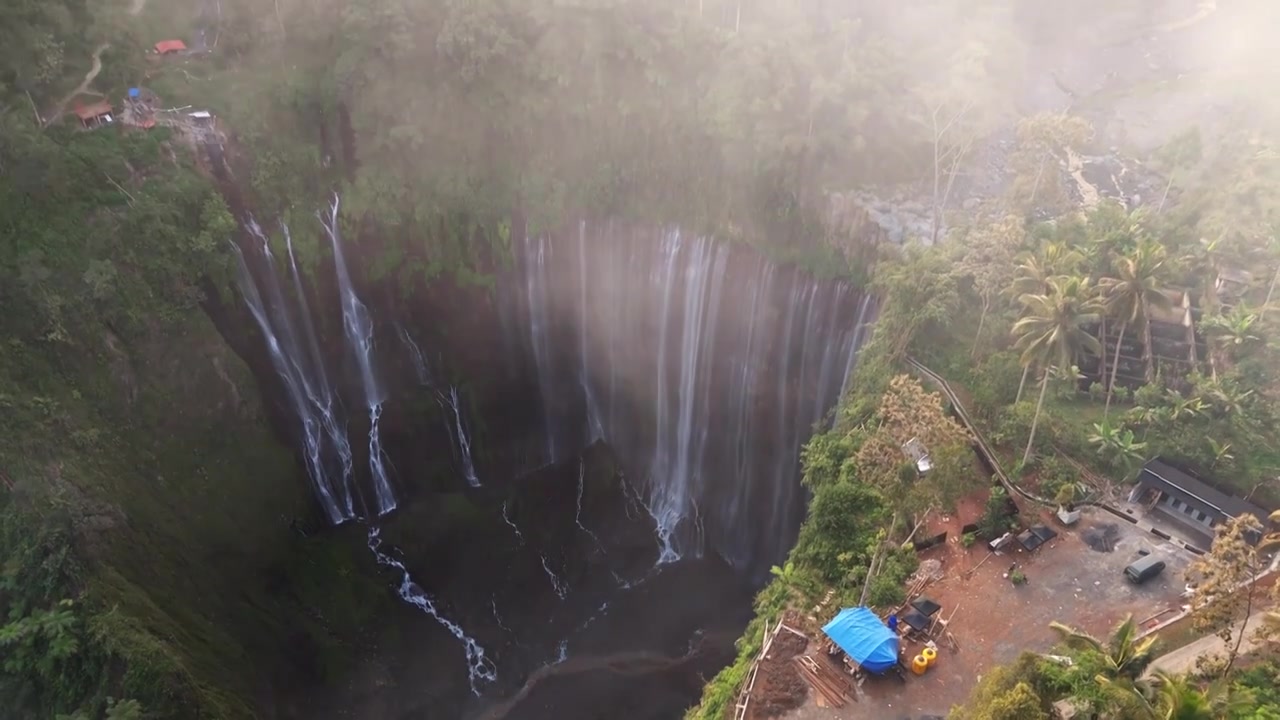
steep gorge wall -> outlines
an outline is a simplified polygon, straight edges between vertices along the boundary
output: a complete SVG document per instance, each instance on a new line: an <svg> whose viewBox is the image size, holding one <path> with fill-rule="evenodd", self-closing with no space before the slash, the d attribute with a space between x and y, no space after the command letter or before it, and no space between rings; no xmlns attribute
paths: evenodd
<svg viewBox="0 0 1280 720"><path fill-rule="evenodd" d="M495 261L489 268L494 286L456 284L440 278L407 291L401 283L361 281L379 251L374 241L358 239L342 243L374 327L371 355L385 398L379 427L399 497L468 488L454 424L460 421L469 440L476 481L487 491L497 491L537 468L565 460L595 440L608 441L656 522L664 561L712 550L743 569L766 567L786 554L803 513L798 464L799 448L837 399L876 309L870 296L844 282L818 279L799 269L774 263L746 245L693 236L679 231L583 222L566 231L533 235L514 230L511 267ZM365 419L353 369L356 355L342 334L332 266L325 260L301 290L314 316L327 371L339 388L357 477L368 474ZM420 354L435 387L457 389L460 411L456 417L424 387L416 355ZM267 386L274 374L260 351L249 356ZM279 427L296 434L300 425L279 401ZM265 259L260 236L243 241L246 257ZM286 282L278 273L254 282ZM283 301L299 310L305 304L295 299Z"/></svg>

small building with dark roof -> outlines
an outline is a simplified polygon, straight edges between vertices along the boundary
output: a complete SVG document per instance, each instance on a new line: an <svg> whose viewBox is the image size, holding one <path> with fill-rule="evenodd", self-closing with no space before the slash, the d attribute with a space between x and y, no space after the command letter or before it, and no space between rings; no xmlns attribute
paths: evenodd
<svg viewBox="0 0 1280 720"><path fill-rule="evenodd" d="M1130 495L1130 502L1140 502L1145 497L1149 506L1157 507L1177 518L1188 520L1195 526L1203 527L1210 536L1214 528L1228 519L1247 514L1253 515L1265 524L1268 514L1262 509L1243 499L1226 494L1187 472L1157 457L1148 462L1139 473L1136 484Z"/></svg>

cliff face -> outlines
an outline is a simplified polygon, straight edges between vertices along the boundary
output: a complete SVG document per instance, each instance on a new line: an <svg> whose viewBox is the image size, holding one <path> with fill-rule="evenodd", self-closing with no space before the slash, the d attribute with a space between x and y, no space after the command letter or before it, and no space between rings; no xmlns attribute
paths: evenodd
<svg viewBox="0 0 1280 720"><path fill-rule="evenodd" d="M278 409L277 425L301 447L312 446L304 419L324 416L306 396L327 383L346 435L349 460L326 458L321 447L313 469L325 487L354 483L358 517L378 514L370 499L384 469L400 506L419 494L465 490L503 491L537 468L569 460L595 440L608 442L656 525L664 561L714 551L745 571L766 568L789 549L804 508L797 473L799 448L837 399L875 311L871 297L854 287L773 262L744 244L714 241L682 232L583 222L565 232L532 235L516 230L509 265L493 259L482 271L491 282L465 285L444 277L416 286L366 280L384 246L340 239L360 314L367 316L370 340L353 343L344 326L346 292L330 259L302 282L285 270L288 247L260 232L247 233L241 246L252 271L241 278L246 297L261 298L261 312L221 323L255 369ZM388 462L377 468L369 463L370 399L377 399L379 441ZM302 377L282 382L281 368L303 368ZM312 341L298 338L314 329L317 358L307 358ZM365 367L372 373L377 397L369 395Z"/></svg>

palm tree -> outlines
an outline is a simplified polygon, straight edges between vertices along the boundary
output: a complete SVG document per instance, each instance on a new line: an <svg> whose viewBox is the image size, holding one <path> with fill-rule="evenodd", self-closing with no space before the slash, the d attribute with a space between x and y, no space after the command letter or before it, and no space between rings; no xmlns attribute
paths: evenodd
<svg viewBox="0 0 1280 720"><path fill-rule="evenodd" d="M1025 253L1021 258L1021 262L1015 269L1015 278L1006 292L1010 297L1018 299L1027 294L1042 294L1048 291L1052 278L1077 273L1086 257L1065 242L1050 241L1043 244L1038 254ZM1030 369L1030 365L1024 365L1024 369L1014 403L1020 402L1026 379Z"/></svg>
<svg viewBox="0 0 1280 720"><path fill-rule="evenodd" d="M1096 353L1100 351L1099 342L1084 328L1097 322L1100 308L1088 279L1060 276L1049 279L1045 293L1023 295L1020 300L1024 307L1024 314L1014 325L1013 332L1017 339L1015 347L1022 351L1021 361L1025 369L1034 364L1042 370L1041 388L1023 460L1024 466L1029 458L1052 367L1070 368L1081 351Z"/></svg>
<svg viewBox="0 0 1280 720"><path fill-rule="evenodd" d="M1104 693L1102 702L1109 717L1129 717L1135 714L1142 714L1148 706L1147 698L1155 691L1143 674L1154 659L1155 637L1138 638L1139 628L1130 615L1114 629L1110 637L1103 640L1057 622L1050 623L1050 627L1059 637L1060 642L1071 649L1096 654L1102 661L1102 668L1094 678ZM1101 710L1098 699L1094 699L1095 710Z"/></svg>
<svg viewBox="0 0 1280 720"><path fill-rule="evenodd" d="M1144 458L1145 442L1136 441L1132 429L1112 426L1104 419L1103 423L1093 423L1093 432L1088 438L1089 443L1096 447L1098 453L1109 463L1122 468L1127 476L1135 462L1141 462Z"/></svg>
<svg viewBox="0 0 1280 720"><path fill-rule="evenodd" d="M1050 628L1058 635L1061 642L1069 648L1095 652L1102 656L1104 662L1103 677L1109 680L1125 680L1137 682L1154 659L1155 636L1139 637L1139 627L1130 614L1125 620L1118 624L1105 641L1056 621L1050 624Z"/></svg>
<svg viewBox="0 0 1280 720"><path fill-rule="evenodd" d="M1015 270L1015 278L1009 293L1016 298L1029 293L1042 293L1046 291L1052 278L1076 273L1085 257L1078 251L1061 242L1046 242L1038 254L1024 254Z"/></svg>
<svg viewBox="0 0 1280 720"><path fill-rule="evenodd" d="M1219 361L1232 361L1250 345L1262 339L1255 332L1260 324L1260 316L1241 302L1224 315L1215 315L1205 318L1200 326L1209 337L1213 352L1210 353L1212 374L1216 379Z"/></svg>
<svg viewBox="0 0 1280 720"><path fill-rule="evenodd" d="M1108 413L1113 389L1121 344L1128 326L1140 321L1143 328L1143 355L1146 382L1153 382L1155 376L1150 317L1152 308L1167 309L1172 304L1160 287L1167 270L1165 249L1151 240L1143 240L1128 254L1117 258L1114 267L1116 277L1103 277L1099 284L1105 295L1108 314L1120 321L1120 328L1115 347L1104 414Z"/></svg>

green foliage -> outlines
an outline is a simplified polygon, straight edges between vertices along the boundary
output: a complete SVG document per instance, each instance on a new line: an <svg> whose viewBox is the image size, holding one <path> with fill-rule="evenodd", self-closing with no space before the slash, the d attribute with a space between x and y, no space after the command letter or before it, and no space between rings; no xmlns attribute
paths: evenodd
<svg viewBox="0 0 1280 720"><path fill-rule="evenodd" d="M977 539L975 533L970 532L968 533L964 533L961 538L961 544L965 549L972 547L975 543Z"/></svg>
<svg viewBox="0 0 1280 720"><path fill-rule="evenodd" d="M1046 720L1050 717L1044 709L1045 703L1036 691L1039 673L1037 656L1025 653L1012 665L997 667L985 673L974 689L965 705L954 708L948 717L952 720Z"/></svg>
<svg viewBox="0 0 1280 720"><path fill-rule="evenodd" d="M866 605L878 608L890 608L900 606L905 600L905 582L918 569L919 561L915 550L909 546L885 550L876 571L876 575L872 578L867 590Z"/></svg>
<svg viewBox="0 0 1280 720"><path fill-rule="evenodd" d="M1229 716L1230 720L1280 720L1280 668L1273 662L1266 662L1239 672L1235 677L1234 686L1237 690L1245 690L1251 692L1256 705L1251 708L1241 708L1236 710Z"/></svg>
<svg viewBox="0 0 1280 720"><path fill-rule="evenodd" d="M978 527L977 533L978 537L987 540L995 539L1010 529L1011 525L1010 517L1008 513L1008 493L1001 487L993 487L989 497L985 504L983 514L977 523Z"/></svg>
<svg viewBox="0 0 1280 720"><path fill-rule="evenodd" d="M1131 472L1134 466L1145 460L1146 443L1136 441L1133 431L1128 428L1117 428L1104 421L1093 425L1093 431L1088 439L1090 444L1095 447L1098 454L1107 466L1121 471L1125 477Z"/></svg>
<svg viewBox="0 0 1280 720"><path fill-rule="evenodd" d="M875 533L887 519L882 498L873 488L857 483L842 482L823 486L817 489L811 502L808 518L802 527L792 556L796 562L815 569L827 582L836 582L843 578L851 565L865 565L870 559Z"/></svg>
<svg viewBox="0 0 1280 720"><path fill-rule="evenodd" d="M929 329L942 329L953 316L959 304L959 295L955 278L948 260L940 253L908 247L899 260L881 263L877 268L872 286L882 297L882 306L872 344L882 343L889 359L896 361L911 348L914 341Z"/></svg>

